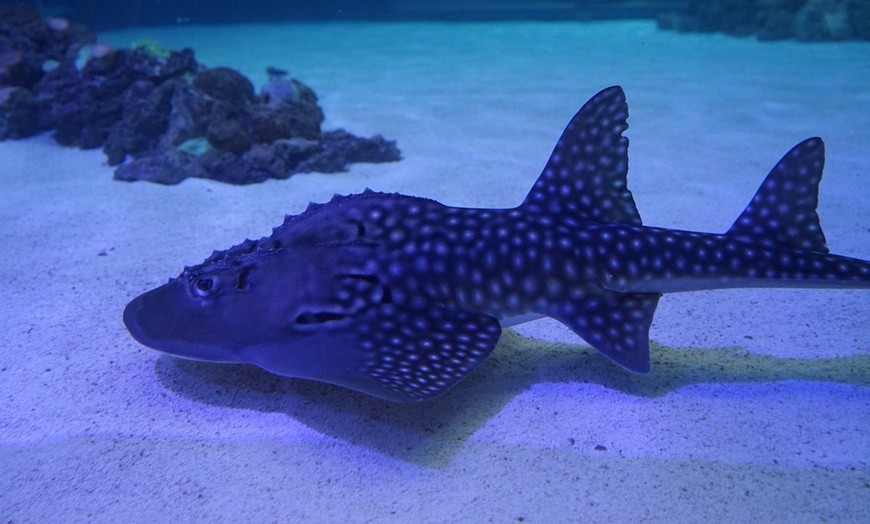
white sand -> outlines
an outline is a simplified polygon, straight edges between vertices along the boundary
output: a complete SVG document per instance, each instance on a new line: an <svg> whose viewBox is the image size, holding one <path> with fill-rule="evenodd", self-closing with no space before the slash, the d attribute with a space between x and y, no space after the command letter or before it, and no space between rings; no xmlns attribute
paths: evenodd
<svg viewBox="0 0 870 524"><path fill-rule="evenodd" d="M236 67L261 85L267 64L285 68L319 92L330 126L362 134L380 133L398 140L406 159L396 164L354 166L346 175L307 175L245 188L192 179L174 187L114 182L100 152L63 149L46 137L0 144L0 221L5 255L0 266L0 400L0 518L9 522L144 521L362 521L435 522L682 521L870 521L870 304L867 291L736 290L665 296L653 325L653 373L644 377L627 376L553 321L539 321L518 329L541 343L507 332L491 360L446 396L421 406L396 406L330 386L272 376L256 369L178 361L137 345L124 330L120 315L127 301L204 257L249 237L259 237L310 201L369 188L433 197L449 205L515 206L530 188L567 120L595 91L615 83L625 86L631 110L630 185L647 224L719 232L728 228L779 156L805 137L821 135L829 147L819 210L832 252L870 259L870 44L764 43L720 36L659 33L650 22L596 24L364 25L189 27L117 32L102 37L117 46L146 35L172 49L190 45L207 65Z"/></svg>

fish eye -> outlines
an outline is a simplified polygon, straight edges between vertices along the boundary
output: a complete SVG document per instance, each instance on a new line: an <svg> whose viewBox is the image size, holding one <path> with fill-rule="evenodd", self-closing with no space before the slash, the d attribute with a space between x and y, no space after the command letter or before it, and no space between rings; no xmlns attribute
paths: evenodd
<svg viewBox="0 0 870 524"><path fill-rule="evenodd" d="M194 280L192 287L195 294L200 297L207 297L213 295L218 289L217 283L215 279L210 277L199 277Z"/></svg>

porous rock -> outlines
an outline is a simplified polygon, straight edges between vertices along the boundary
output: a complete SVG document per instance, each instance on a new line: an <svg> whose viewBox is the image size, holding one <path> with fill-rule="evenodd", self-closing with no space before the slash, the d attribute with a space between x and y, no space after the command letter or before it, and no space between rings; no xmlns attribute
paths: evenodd
<svg viewBox="0 0 870 524"><path fill-rule="evenodd" d="M257 95L251 82L237 71L224 67L208 68L197 62L191 49L154 54L142 48L112 49L101 43L83 64L78 53L95 39L85 28L64 20L44 21L34 9L0 9L0 139L18 139L48 130L59 144L84 148L102 147L118 181L142 180L173 185L189 177L208 178L235 184L254 183L308 171L342 172L352 163L397 161L401 156L395 143L378 136L369 139L356 137L345 131L320 132L324 116L314 92L301 81L285 78L286 71L271 67L269 81Z"/></svg>
<svg viewBox="0 0 870 524"><path fill-rule="evenodd" d="M870 1L866 0L689 0L684 10L663 15L658 18L659 28L688 32L722 32L737 36L755 35L761 40L797 39L804 41L832 41L861 39L870 40Z"/></svg>

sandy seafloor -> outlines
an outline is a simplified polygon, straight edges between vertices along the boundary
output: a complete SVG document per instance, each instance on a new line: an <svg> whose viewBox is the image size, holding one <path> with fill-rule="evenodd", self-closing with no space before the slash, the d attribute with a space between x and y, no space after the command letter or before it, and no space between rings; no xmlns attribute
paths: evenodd
<svg viewBox="0 0 870 524"><path fill-rule="evenodd" d="M272 376L253 367L195 363L161 355L132 341L120 320L126 302L218 249L267 234L288 213L298 213L310 201L369 188L431 197L457 206L506 207L518 204L536 178L569 117L595 92L613 83L625 86L630 106L630 185L646 224L714 232L727 230L777 159L800 140L816 134L826 139L828 158L819 211L831 250L870 260L870 43L827 44L761 43L750 39L659 32L650 21L594 24L352 24L196 27L130 30L100 35L103 41L120 46L145 36L172 48L193 47L204 64L237 68L261 86L267 65L285 68L315 89L328 118L324 128L344 127L358 134L381 133L398 141L405 159L395 164L356 165L345 175L310 174L243 188L194 179L175 187L115 182L101 152L60 148L47 136L0 144L0 218L3 249L0 300L0 518L10 522L212 521L535 522L870 521L870 295L867 291L729 290L664 296L652 329L653 372L633 377L605 360L555 321L538 321L507 332L491 358L456 388L433 402L411 406L395 405L332 386Z"/></svg>

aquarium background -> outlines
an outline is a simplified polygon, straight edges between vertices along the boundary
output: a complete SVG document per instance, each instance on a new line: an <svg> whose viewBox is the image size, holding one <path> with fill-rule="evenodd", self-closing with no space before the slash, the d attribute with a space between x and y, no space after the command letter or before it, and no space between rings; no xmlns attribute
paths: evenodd
<svg viewBox="0 0 870 524"><path fill-rule="evenodd" d="M326 0L315 2L300 0L251 2L240 0L216 0L212 2L181 1L173 2L138 0L119 2L109 2L105 0L74 0L55 4L36 2L31 5L41 5L45 11L72 16L96 28L106 28L127 25L164 25L179 22L212 23L294 21L377 20L514 20L518 19L561 20L639 17L653 17L659 13L683 9L690 0L575 0L571 1L499 0L415 0Z"/></svg>
<svg viewBox="0 0 870 524"><path fill-rule="evenodd" d="M218 250L264 234L309 204L367 188L422 196L460 207L517 206L537 178L566 122L587 99L610 84L624 86L630 109L629 184L646 225L714 232L726 231L771 168L788 149L809 136L826 140L827 161L818 210L831 252L870 260L870 162L870 54L863 1L701 2L317 2L218 2L39 2L46 16L85 23L113 50L144 40L169 50L191 49L207 66L234 68L260 89L269 79L267 68L281 68L315 90L326 117L322 127L396 139L401 162L352 165L347 173L309 173L243 186L191 178L175 186L116 181L102 150L60 146L51 131L0 143L0 233L5 255L0 262L0 402L0 517L7 522L215 521L410 522L868 522L870 470L870 306L867 291L748 289L665 295L652 325L652 373L636 377L616 368L556 321L543 319L506 331L491 358L445 396L420 405L396 405L337 387L270 375L255 368L178 360L138 345L125 330L120 314L128 301Z"/></svg>

